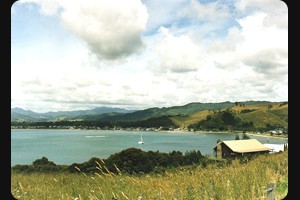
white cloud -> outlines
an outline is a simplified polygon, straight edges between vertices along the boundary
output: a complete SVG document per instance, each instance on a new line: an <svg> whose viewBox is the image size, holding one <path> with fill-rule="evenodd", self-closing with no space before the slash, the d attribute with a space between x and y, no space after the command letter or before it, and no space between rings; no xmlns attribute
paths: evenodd
<svg viewBox="0 0 300 200"><path fill-rule="evenodd" d="M189 4L183 10L180 14L189 17L194 18L194 20L198 20L206 22L211 21L216 22L220 20L225 20L230 16L228 10L228 8L222 4L216 1L217 2L211 2L203 4L195 0L191 0Z"/></svg>
<svg viewBox="0 0 300 200"><path fill-rule="evenodd" d="M61 15L63 21L66 26L79 37L87 43L92 52L93 52L101 59L115 59L129 55L137 52L142 48L143 44L141 37L142 32L145 31L148 16L146 7L138 0L121 1L115 0L106 1L104 0L91 0L87 1L83 0L81 1L67 1L62 4L63 8Z"/></svg>
<svg viewBox="0 0 300 200"><path fill-rule="evenodd" d="M264 22L268 14L260 12L256 12L255 14L239 19L238 22L241 27L240 29L230 29L228 34L225 40L217 40L214 45L216 51L214 56L216 65L218 67L225 68L233 70L233 68L238 68L243 64L258 72L263 74L269 78L277 79L287 74L288 60L288 33L286 29L282 29L276 26L270 26L265 24Z"/></svg>
<svg viewBox="0 0 300 200"><path fill-rule="evenodd" d="M140 0L130 0L124 1L112 0L108 1L104 0L66 0L62 1L56 0L23 0L22 3L37 3L40 7L40 12L46 15L52 15L56 14L60 15L63 23L68 29L81 39L86 42L91 51L97 55L101 59L113 60L125 57L138 52L142 50L143 46L141 35L145 30L148 17L147 8L142 4Z"/></svg>
<svg viewBox="0 0 300 200"><path fill-rule="evenodd" d="M175 1L155 1L145 0L143 5L139 0L121 1L92 1L27 0L22 2L34 2L40 5L39 9L44 15L32 15L46 19L54 23L59 19L63 26L52 26L58 28L66 28L70 31L54 31L46 24L39 24L40 20L28 20L28 29L32 22L37 23L31 28L36 32L43 28L43 35L37 34L39 39L18 37L19 41L12 42L12 105L41 112L45 111L87 109L99 106L111 106L135 109L180 105L192 102L211 102L257 100L287 100L288 64L288 48L287 11L282 4L271 4L277 0L255 1L239 1L235 7L219 1L206 3L185 0ZM24 11L16 7L14 17L20 17ZM29 9L36 9L35 5ZM22 39L27 41L22 43Z"/></svg>
<svg viewBox="0 0 300 200"><path fill-rule="evenodd" d="M288 50L288 34L287 30L281 29L277 27L273 26L267 26L263 23L266 17L266 13L260 13L238 20L242 27L241 33L244 38L245 42L240 45L240 49L237 49L243 57L243 60L245 64L250 66L258 72L263 73L269 73L274 75L277 70L283 75L287 73L288 59L287 60Z"/></svg>
<svg viewBox="0 0 300 200"><path fill-rule="evenodd" d="M189 37L184 35L178 36L173 36L166 28L162 27L160 31L163 35L164 38L162 39L161 44L157 47L160 58L160 63L159 68L163 71L169 71L178 73L183 72L195 71L199 68L201 64L202 52L200 47L193 43L193 42Z"/></svg>
<svg viewBox="0 0 300 200"><path fill-rule="evenodd" d="M280 0L240 0L235 3L235 5L236 9L243 15L245 16L254 14L258 12L268 13L264 20L264 25L269 26L277 26L278 28L287 29L288 25L288 10L287 6L284 1Z"/></svg>
<svg viewBox="0 0 300 200"><path fill-rule="evenodd" d="M177 15L179 15L179 11L185 6L188 1L189 0L175 0L177 1L171 0L163 0L165 1L157 0L142 0L145 5L147 6L147 10L150 16L147 23L147 31L151 32L155 32L162 26L172 26L172 24L177 23L178 20L180 16Z"/></svg>

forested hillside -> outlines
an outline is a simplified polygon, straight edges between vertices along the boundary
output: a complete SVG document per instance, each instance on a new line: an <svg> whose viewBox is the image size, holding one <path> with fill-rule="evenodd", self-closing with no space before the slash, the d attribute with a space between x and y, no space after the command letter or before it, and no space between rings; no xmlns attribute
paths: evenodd
<svg viewBox="0 0 300 200"><path fill-rule="evenodd" d="M288 102L275 102L253 101L247 102L237 102L233 103L229 102L213 103L192 103L182 106L177 106L165 108L152 108L130 112L121 109L119 112L108 112L100 114L87 114L94 113L97 109L90 111L86 111L76 112L81 114L77 116L74 112L67 114L63 117L56 113L54 118L49 118L49 113L44 114L38 114L31 111L17 110L12 111L11 125L14 127L28 128L26 127L53 128L71 127L111 129L114 128L154 128L162 130L182 129L195 130L205 130L224 131L238 130L265 131L275 129L284 129L286 132L288 128ZM106 108L107 111L111 111L111 109ZM68 115L72 117L65 117Z"/></svg>

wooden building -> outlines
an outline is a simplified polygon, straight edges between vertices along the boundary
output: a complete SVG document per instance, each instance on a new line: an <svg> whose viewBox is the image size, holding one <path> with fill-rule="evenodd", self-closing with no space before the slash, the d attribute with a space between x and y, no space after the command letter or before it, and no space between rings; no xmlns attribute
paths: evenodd
<svg viewBox="0 0 300 200"><path fill-rule="evenodd" d="M255 139L245 139L243 140L234 140L222 141L218 142L216 146L214 148L213 147L216 158L233 158L245 155L258 154L265 153L269 153L272 149L266 146L265 146L257 140Z"/></svg>

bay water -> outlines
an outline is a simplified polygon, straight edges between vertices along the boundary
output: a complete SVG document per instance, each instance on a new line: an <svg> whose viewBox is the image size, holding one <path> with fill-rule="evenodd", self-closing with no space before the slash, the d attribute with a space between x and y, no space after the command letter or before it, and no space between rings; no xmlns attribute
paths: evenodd
<svg viewBox="0 0 300 200"><path fill-rule="evenodd" d="M204 155L208 155L213 154L213 149L216 144L218 139L223 140L234 140L237 133L200 133L186 132L182 133L174 132L141 132L117 130L83 130L31 129L11 129L11 166L18 164L30 164L37 159L45 157L57 164L65 164L69 165L75 163L80 163L88 161L91 157L103 158L107 158L111 155L131 147L138 148L144 151L156 151L169 153L175 150L184 153L193 150L199 151ZM287 138L280 138L256 136L251 135L250 138L256 139L262 143L282 144L287 143ZM137 144L141 138L141 134L143 138L144 144ZM239 138L243 137L240 133Z"/></svg>

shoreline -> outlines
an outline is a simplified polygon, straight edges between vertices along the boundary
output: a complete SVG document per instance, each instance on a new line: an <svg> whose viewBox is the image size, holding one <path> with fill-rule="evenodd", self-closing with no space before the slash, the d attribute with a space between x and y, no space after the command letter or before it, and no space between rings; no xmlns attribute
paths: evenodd
<svg viewBox="0 0 300 200"><path fill-rule="evenodd" d="M200 130L196 131L178 130L124 130L118 130L120 129L114 130L107 130L103 129L103 130L108 131L126 131L131 132L129 131L136 132L157 132L168 133L172 134L173 133L181 133L183 134L187 133L200 134L243 134L242 132L224 131L206 131ZM267 137L281 139L288 139L288 136L277 136L271 135L268 133L261 133L245 132L246 135L249 135L261 137ZM10 130L76 130L99 130L97 129L63 129L65 128L57 129L41 129L29 128L25 129L13 128ZM101 128L100 130L102 130Z"/></svg>
<svg viewBox="0 0 300 200"><path fill-rule="evenodd" d="M280 139L288 139L288 137L284 136L273 136L264 134L250 133L246 133L246 134L254 136L265 137L275 138Z"/></svg>
<svg viewBox="0 0 300 200"><path fill-rule="evenodd" d="M194 132L190 131L162 131L164 132L173 133L171 132L182 133L187 133L204 134L211 134L209 133L216 134L243 134L242 132L238 132L222 131L192 131ZM260 134L256 133L251 133L247 132L244 134L249 135L261 137L273 138L282 139L288 139L288 137L286 136L274 136L273 134L273 136L268 133L264 133ZM160 130L159 132L161 132Z"/></svg>

